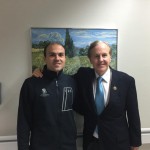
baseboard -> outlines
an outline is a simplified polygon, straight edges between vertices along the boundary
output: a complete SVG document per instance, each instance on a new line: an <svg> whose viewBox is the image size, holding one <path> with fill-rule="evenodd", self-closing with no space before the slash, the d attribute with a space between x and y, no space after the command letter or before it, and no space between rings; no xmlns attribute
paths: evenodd
<svg viewBox="0 0 150 150"><path fill-rule="evenodd" d="M141 129L142 135L142 143L145 144L150 143L150 128L143 128Z"/></svg>
<svg viewBox="0 0 150 150"><path fill-rule="evenodd" d="M8 136L0 136L0 143L5 142L16 142L17 140L17 136L15 135L12 135Z"/></svg>

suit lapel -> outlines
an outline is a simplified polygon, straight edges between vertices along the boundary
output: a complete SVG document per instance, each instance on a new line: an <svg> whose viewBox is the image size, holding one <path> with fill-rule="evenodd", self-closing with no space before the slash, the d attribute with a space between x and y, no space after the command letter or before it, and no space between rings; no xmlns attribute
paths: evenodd
<svg viewBox="0 0 150 150"><path fill-rule="evenodd" d="M112 74L110 85L109 93L108 102L106 107L105 110L106 110L110 109L108 108L111 107L111 103L112 103L115 97L119 95L119 77L116 71L112 69L111 68Z"/></svg>

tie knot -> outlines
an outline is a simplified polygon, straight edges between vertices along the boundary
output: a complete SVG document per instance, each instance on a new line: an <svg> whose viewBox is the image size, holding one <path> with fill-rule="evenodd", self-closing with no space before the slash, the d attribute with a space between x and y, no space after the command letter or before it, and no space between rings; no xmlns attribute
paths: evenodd
<svg viewBox="0 0 150 150"><path fill-rule="evenodd" d="M98 77L97 80L99 82L100 82L104 79L102 77Z"/></svg>

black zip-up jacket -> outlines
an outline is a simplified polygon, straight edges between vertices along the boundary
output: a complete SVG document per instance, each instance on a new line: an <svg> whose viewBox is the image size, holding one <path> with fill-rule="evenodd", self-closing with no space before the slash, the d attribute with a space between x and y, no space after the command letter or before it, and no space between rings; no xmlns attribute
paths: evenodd
<svg viewBox="0 0 150 150"><path fill-rule="evenodd" d="M72 107L73 101L75 97L75 93L76 89L74 80L70 76L66 75L61 71L58 75L54 72L44 69L43 76L42 78L31 77L25 80L21 89L20 96L18 112L17 133L18 146L18 150L76 150L76 129L73 112Z"/></svg>

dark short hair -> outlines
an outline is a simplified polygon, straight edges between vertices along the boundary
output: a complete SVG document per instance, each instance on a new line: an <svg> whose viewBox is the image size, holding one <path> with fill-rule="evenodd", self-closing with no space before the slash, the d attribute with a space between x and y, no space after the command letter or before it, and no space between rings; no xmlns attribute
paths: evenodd
<svg viewBox="0 0 150 150"><path fill-rule="evenodd" d="M112 51L111 48L107 42L99 41L98 40L93 42L92 42L89 47L88 50L88 56L90 59L92 49L101 43L103 43L107 45L109 47L110 51L110 53L109 51L110 55L112 55Z"/></svg>
<svg viewBox="0 0 150 150"><path fill-rule="evenodd" d="M63 45L61 44L63 43L57 42L50 42L46 44L44 48L44 52L42 53L44 53L44 57L46 57L46 52L48 47L54 45L59 45L63 47L65 49Z"/></svg>

